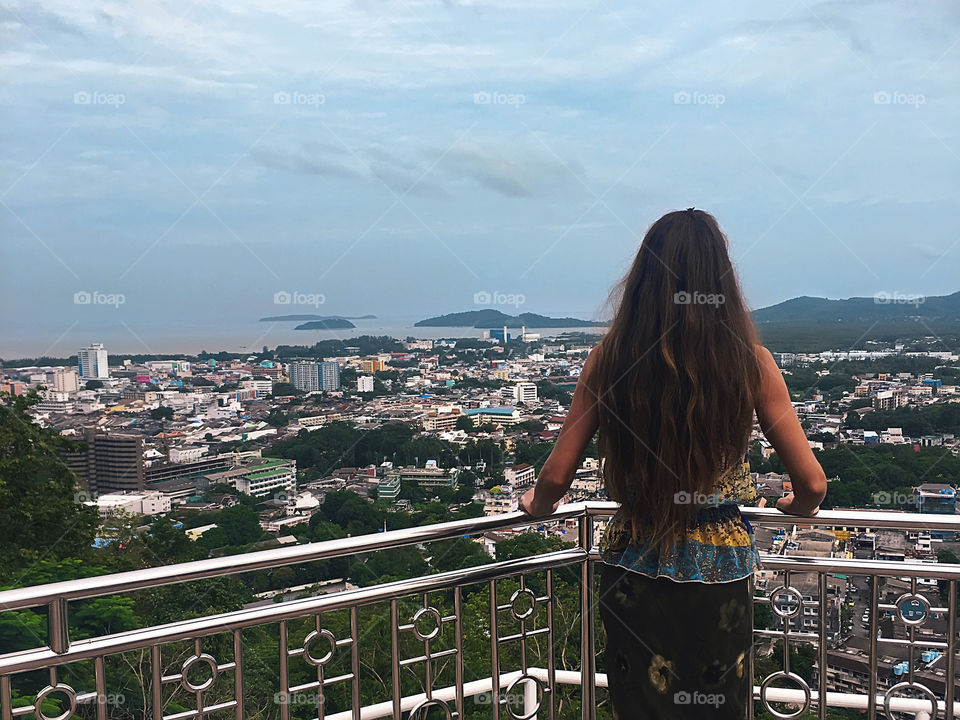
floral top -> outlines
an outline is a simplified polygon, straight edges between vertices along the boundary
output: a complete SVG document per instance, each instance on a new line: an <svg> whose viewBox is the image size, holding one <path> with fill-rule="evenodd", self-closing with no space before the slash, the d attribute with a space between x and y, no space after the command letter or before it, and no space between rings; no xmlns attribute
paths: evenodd
<svg viewBox="0 0 960 720"><path fill-rule="evenodd" d="M678 501L699 502L703 507L689 519L685 527L676 532L671 543L660 551L647 545L639 532L637 542L632 541L630 504L622 504L605 529L600 543L601 559L606 563L656 578L665 577L681 582L723 583L750 577L760 562L750 525L740 514L739 503L751 504L757 499L757 492L749 472L749 462L745 462L728 472L719 480L714 493L700 498L678 498Z"/></svg>

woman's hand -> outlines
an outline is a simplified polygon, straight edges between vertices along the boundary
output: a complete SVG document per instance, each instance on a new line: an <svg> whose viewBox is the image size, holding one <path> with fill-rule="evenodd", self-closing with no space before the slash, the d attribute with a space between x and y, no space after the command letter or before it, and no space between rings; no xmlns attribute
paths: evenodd
<svg viewBox="0 0 960 720"><path fill-rule="evenodd" d="M536 517L550 514L558 508L560 501L550 504L545 502L536 495L535 488L531 488L522 495L518 501L518 510L531 516Z"/></svg>
<svg viewBox="0 0 960 720"><path fill-rule="evenodd" d="M819 505L813 508L805 507L799 504L792 492L789 495L779 498L776 503L776 508L786 514L807 517L811 517L817 514L819 510Z"/></svg>

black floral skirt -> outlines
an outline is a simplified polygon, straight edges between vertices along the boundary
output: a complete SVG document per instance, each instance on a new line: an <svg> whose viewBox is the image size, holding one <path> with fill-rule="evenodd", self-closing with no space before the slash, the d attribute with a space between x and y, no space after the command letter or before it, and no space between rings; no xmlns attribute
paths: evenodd
<svg viewBox="0 0 960 720"><path fill-rule="evenodd" d="M753 610L751 578L722 583L678 582L665 578L654 578L600 562L599 612L606 632L606 668L611 706L615 720L745 720L752 693L749 659L752 640Z"/></svg>

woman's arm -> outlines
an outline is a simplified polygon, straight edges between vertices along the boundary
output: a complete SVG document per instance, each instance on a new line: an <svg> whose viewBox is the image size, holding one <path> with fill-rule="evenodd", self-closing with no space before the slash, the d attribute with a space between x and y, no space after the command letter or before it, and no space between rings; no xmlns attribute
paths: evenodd
<svg viewBox="0 0 960 720"><path fill-rule="evenodd" d="M759 345L757 350L762 372L762 380L756 403L756 414L765 437L771 442L789 474L793 488L793 493L777 500L777 508L786 513L807 516L815 514L826 494L827 485L825 473L814 455L791 403L789 393L780 370L770 352Z"/></svg>
<svg viewBox="0 0 960 720"><path fill-rule="evenodd" d="M535 486L522 495L519 502L519 509L532 515L544 515L552 512L571 485L585 449L598 428L597 396L591 377L596 362L597 346L589 355L580 374L572 401L557 440L539 475Z"/></svg>

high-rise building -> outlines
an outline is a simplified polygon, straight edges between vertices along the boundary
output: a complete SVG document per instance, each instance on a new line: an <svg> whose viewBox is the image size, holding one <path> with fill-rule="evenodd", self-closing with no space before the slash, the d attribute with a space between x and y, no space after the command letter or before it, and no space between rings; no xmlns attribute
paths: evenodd
<svg viewBox="0 0 960 720"><path fill-rule="evenodd" d="M367 392L374 392L374 380L373 376L362 375L357 378L357 391L362 393Z"/></svg>
<svg viewBox="0 0 960 720"><path fill-rule="evenodd" d="M143 490L145 485L144 441L142 436L111 433L106 433L96 428L85 428L83 438L87 447L85 451L68 455L67 462L80 477L86 489L97 494Z"/></svg>
<svg viewBox="0 0 960 720"><path fill-rule="evenodd" d="M291 384L297 389L306 392L312 392L320 390L320 369L318 363L314 362L291 362L289 369L289 375Z"/></svg>
<svg viewBox="0 0 960 720"><path fill-rule="evenodd" d="M327 391L334 391L340 389L340 369L337 362L329 361L320 363L320 389Z"/></svg>
<svg viewBox="0 0 960 720"><path fill-rule="evenodd" d="M109 377L108 354L102 343L92 343L89 347L81 348L78 352L78 371L81 379L85 380L98 379L104 379Z"/></svg>
<svg viewBox="0 0 960 720"><path fill-rule="evenodd" d="M63 368L55 371L53 375L53 389L58 392L71 393L77 392L79 388L79 383L77 371L70 368Z"/></svg>

